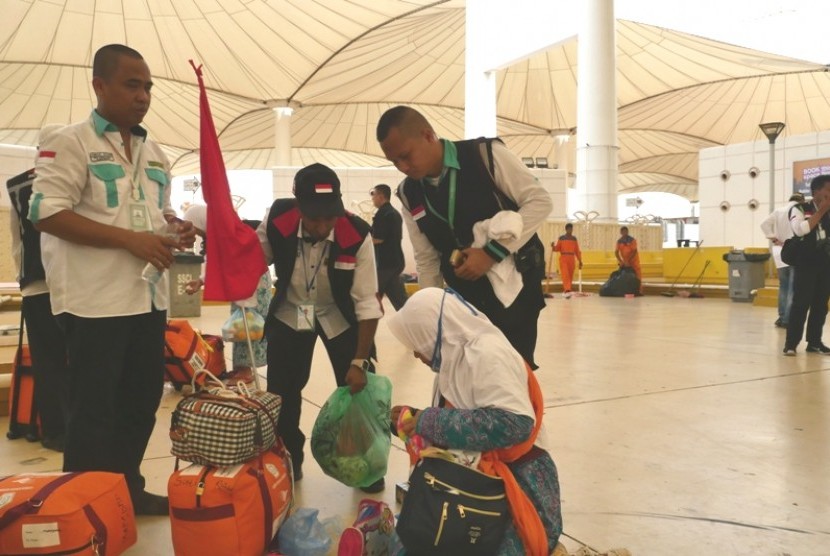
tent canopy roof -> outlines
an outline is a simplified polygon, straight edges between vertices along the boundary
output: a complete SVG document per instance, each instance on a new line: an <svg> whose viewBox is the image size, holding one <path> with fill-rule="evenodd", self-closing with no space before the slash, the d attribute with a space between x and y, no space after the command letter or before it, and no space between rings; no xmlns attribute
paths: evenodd
<svg viewBox="0 0 830 556"><path fill-rule="evenodd" d="M269 168L275 165L273 108L292 106L292 161L300 166L315 160L335 166L388 166L375 139L375 125L382 111L397 104L410 104L422 111L442 137L457 139L464 135L465 10L463 0L367 0L300 2L295 0L127 1L90 2L86 1L7 0L0 26L0 142L34 146L38 130L47 123L68 123L84 119L95 104L90 67L94 52L103 43L125 43L143 53L154 76L153 106L144 123L154 139L166 148L177 174L198 172L199 111L197 80L188 60L202 64L213 114L228 168ZM748 49L640 23L617 20L617 84L620 158L619 191L668 191L696 199L698 150L709 146L764 139L757 125L765 121L785 121L788 136L830 129L830 77L825 66ZM497 72L497 131L517 155L554 157L555 135L573 134L576 128L577 38L571 39Z"/></svg>

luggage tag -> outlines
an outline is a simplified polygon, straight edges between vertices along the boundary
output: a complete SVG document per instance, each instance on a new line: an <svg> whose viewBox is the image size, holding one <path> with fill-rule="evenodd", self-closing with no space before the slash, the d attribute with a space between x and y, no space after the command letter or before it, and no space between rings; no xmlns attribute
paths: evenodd
<svg viewBox="0 0 830 556"><path fill-rule="evenodd" d="M142 203L130 203L130 219L131 229L134 231L139 231L143 232L151 230L149 223L149 214L146 205Z"/></svg>
<svg viewBox="0 0 830 556"><path fill-rule="evenodd" d="M313 331L315 328L315 315L314 304L302 304L297 306L297 331Z"/></svg>

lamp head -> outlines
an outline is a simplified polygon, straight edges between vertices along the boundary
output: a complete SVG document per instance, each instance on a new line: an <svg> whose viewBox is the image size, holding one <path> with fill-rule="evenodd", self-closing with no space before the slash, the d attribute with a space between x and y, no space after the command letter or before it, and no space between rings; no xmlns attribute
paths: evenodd
<svg viewBox="0 0 830 556"><path fill-rule="evenodd" d="M765 123L759 124L759 127L768 139L771 144L773 144L778 136L782 132L786 125L782 122L769 122Z"/></svg>

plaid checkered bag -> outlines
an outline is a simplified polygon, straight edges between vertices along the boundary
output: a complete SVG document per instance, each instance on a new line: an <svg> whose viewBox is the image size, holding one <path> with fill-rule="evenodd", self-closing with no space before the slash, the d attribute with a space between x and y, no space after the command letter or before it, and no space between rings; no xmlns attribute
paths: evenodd
<svg viewBox="0 0 830 556"><path fill-rule="evenodd" d="M237 391L228 389L213 375L206 371L199 371L197 375L203 373L209 377L204 387L192 394L184 397L178 404L172 415L170 433L172 444L171 454L183 460L203 465L220 467L240 464L270 449L275 443L277 436L277 425L281 404L280 397L272 393L260 391L250 391L242 384Z"/></svg>

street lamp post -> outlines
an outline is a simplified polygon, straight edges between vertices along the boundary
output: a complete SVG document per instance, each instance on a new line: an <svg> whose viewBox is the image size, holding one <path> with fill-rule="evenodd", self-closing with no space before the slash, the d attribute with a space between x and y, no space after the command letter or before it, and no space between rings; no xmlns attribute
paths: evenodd
<svg viewBox="0 0 830 556"><path fill-rule="evenodd" d="M775 141L786 125L782 122L771 122L758 124L761 130L769 140L769 212L772 213L774 209L775 175ZM773 276L775 265L771 263L769 272L771 277ZM772 243L770 246L770 252L772 255Z"/></svg>
<svg viewBox="0 0 830 556"><path fill-rule="evenodd" d="M758 124L761 130L769 140L769 201L770 205L769 210L770 214L774 210L774 206L775 176L774 178L775 168L775 141L786 125L781 122L770 122Z"/></svg>

